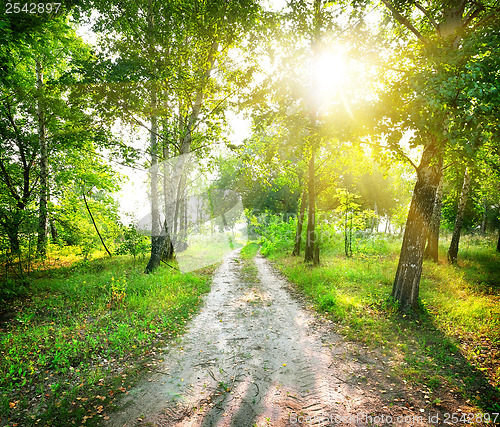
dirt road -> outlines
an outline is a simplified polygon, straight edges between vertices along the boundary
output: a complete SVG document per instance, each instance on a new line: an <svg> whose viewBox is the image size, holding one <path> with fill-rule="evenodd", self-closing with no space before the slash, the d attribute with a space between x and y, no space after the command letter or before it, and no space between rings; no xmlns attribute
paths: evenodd
<svg viewBox="0 0 500 427"><path fill-rule="evenodd" d="M163 364L124 398L122 411L110 415L109 425L113 427L144 425L165 426L233 426L344 425L381 425L384 417L391 417L395 425L398 417L407 417L400 425L428 425L428 415L418 408L418 395L412 407L397 404L403 385L391 376L391 369L383 359L365 352L357 345L346 343L325 321L318 321L290 291L290 286L270 266L267 260L259 256L254 258L258 280L242 271L242 262L236 250L225 259L215 274L211 292L207 296L202 311L192 322L186 335L170 349Z"/></svg>

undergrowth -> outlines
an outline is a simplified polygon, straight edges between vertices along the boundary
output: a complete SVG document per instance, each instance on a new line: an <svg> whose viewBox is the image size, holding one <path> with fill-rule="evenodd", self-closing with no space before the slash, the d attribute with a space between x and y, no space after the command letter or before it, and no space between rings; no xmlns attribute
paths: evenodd
<svg viewBox="0 0 500 427"><path fill-rule="evenodd" d="M269 256L290 281L312 301L318 311L324 312L338 321L339 329L348 339L362 342L392 359L397 373L405 380L435 390L436 397L442 389L458 391L466 400L486 411L500 412L500 255L494 251L493 245L478 244L469 246L461 255L458 266L447 265L446 248L442 245L439 264L425 260L420 289L421 304L419 310L409 315L400 313L397 306L390 297L398 259L398 247L391 236L379 249L376 242L384 238L379 236L367 242L359 241L359 247L373 247L368 253L361 251L350 258L340 255L338 251L323 252L320 265L316 267L304 263L302 257L293 257L282 252L273 252Z"/></svg>
<svg viewBox="0 0 500 427"><path fill-rule="evenodd" d="M142 369L159 362L165 342L183 332L185 324L197 310L203 293L209 292L212 268L182 275L169 268L160 268L152 275L143 274L143 265L137 265L131 257L121 257L80 262L64 267L42 271L30 278L30 284L24 291L24 297L10 300L6 310L13 318L0 324L0 425L19 426L44 425L96 425L100 420L105 419L115 397L126 392Z"/></svg>

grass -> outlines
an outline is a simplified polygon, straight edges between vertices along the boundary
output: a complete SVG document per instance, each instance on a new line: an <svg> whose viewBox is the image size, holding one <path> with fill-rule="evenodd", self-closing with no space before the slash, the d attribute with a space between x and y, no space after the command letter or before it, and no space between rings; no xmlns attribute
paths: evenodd
<svg viewBox="0 0 500 427"><path fill-rule="evenodd" d="M256 243L255 242L251 242L249 243L243 247L240 253L241 258L246 260L250 260L256 255L259 250L260 246Z"/></svg>
<svg viewBox="0 0 500 427"><path fill-rule="evenodd" d="M187 272L199 269L201 267L212 265L223 259L226 254L235 249L243 246L238 238L229 237L223 234L216 234L207 236L199 236L191 242L187 250L179 253L176 255L178 266L182 272Z"/></svg>
<svg viewBox="0 0 500 427"><path fill-rule="evenodd" d="M396 373L409 382L431 390L431 400L439 404L442 393L446 390L458 391L466 400L485 411L500 412L500 254L494 251L495 246L476 239L459 257L459 266L450 266L446 261L446 247L442 246L440 264L425 261L420 289L421 309L410 316L400 314L390 299L393 278L397 267L399 246L391 236L386 243L358 242L371 250L346 258L337 251L321 255L321 266L315 267L303 263L302 257L296 258L283 253L274 253L269 256L275 264L313 303L317 310L326 313L338 322L339 330L349 339L361 342L391 358Z"/></svg>
<svg viewBox="0 0 500 427"><path fill-rule="evenodd" d="M260 246L254 242L249 242L240 250L240 255L242 262L241 274L244 279L244 283L254 287L258 287L259 283L258 276L258 270L256 265L252 260L259 250Z"/></svg>
<svg viewBox="0 0 500 427"><path fill-rule="evenodd" d="M64 267L47 269L31 275L23 297L9 300L7 310L14 318L0 325L0 425L17 426L46 425L97 425L113 406L115 398L126 391L144 369L149 369L161 360L162 349L166 342L183 332L185 324L197 310L203 294L209 291L213 267L182 275L169 268L161 268L153 274L143 275L143 264L124 256L109 259L96 259L92 261L81 261Z"/></svg>

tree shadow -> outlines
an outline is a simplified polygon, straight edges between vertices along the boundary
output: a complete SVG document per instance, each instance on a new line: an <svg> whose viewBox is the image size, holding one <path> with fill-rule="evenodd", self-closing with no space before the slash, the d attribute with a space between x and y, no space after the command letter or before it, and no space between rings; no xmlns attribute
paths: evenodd
<svg viewBox="0 0 500 427"><path fill-rule="evenodd" d="M407 344L406 350L403 351L407 374L413 382L423 384L430 388L437 399L454 397L458 401L463 400L489 413L500 412L500 387L492 384L486 372L490 368L482 366L476 366L465 357L457 342L443 333L439 328L433 314L422 304L418 309L414 310L409 317L405 317L401 314L394 315L393 320L400 330L407 331L404 340ZM484 363L488 357L494 363L493 357L497 358L496 367L499 363L500 349L498 344L491 344L490 353L481 359ZM453 392L449 393L452 386Z"/></svg>
<svg viewBox="0 0 500 427"><path fill-rule="evenodd" d="M473 289L478 292L488 295L496 295L500 294L500 253L494 252L493 247L490 251L470 252L465 251L461 257L459 252L459 258L458 267L464 270L465 277L469 280L467 281L474 284ZM469 263L469 261L473 261L473 263Z"/></svg>

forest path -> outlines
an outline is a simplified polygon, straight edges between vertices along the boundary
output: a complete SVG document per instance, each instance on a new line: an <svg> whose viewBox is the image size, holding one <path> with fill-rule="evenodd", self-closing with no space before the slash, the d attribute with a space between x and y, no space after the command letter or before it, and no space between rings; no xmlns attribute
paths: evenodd
<svg viewBox="0 0 500 427"><path fill-rule="evenodd" d="M389 404L403 392L404 385L390 375L390 370L385 361L331 331L331 325L324 321L320 321L306 309L301 301L290 293L290 285L272 269L267 260L258 255L251 261L242 261L238 251L233 251L224 260L214 276L211 292L206 296L204 306L180 341L172 346L158 370L129 392L122 402L122 410L110 415L108 426L233 426L237 427L307 425L369 425L369 416L393 416L395 425L397 416L412 417L412 422L404 425L428 425L427 417L414 408Z"/></svg>

